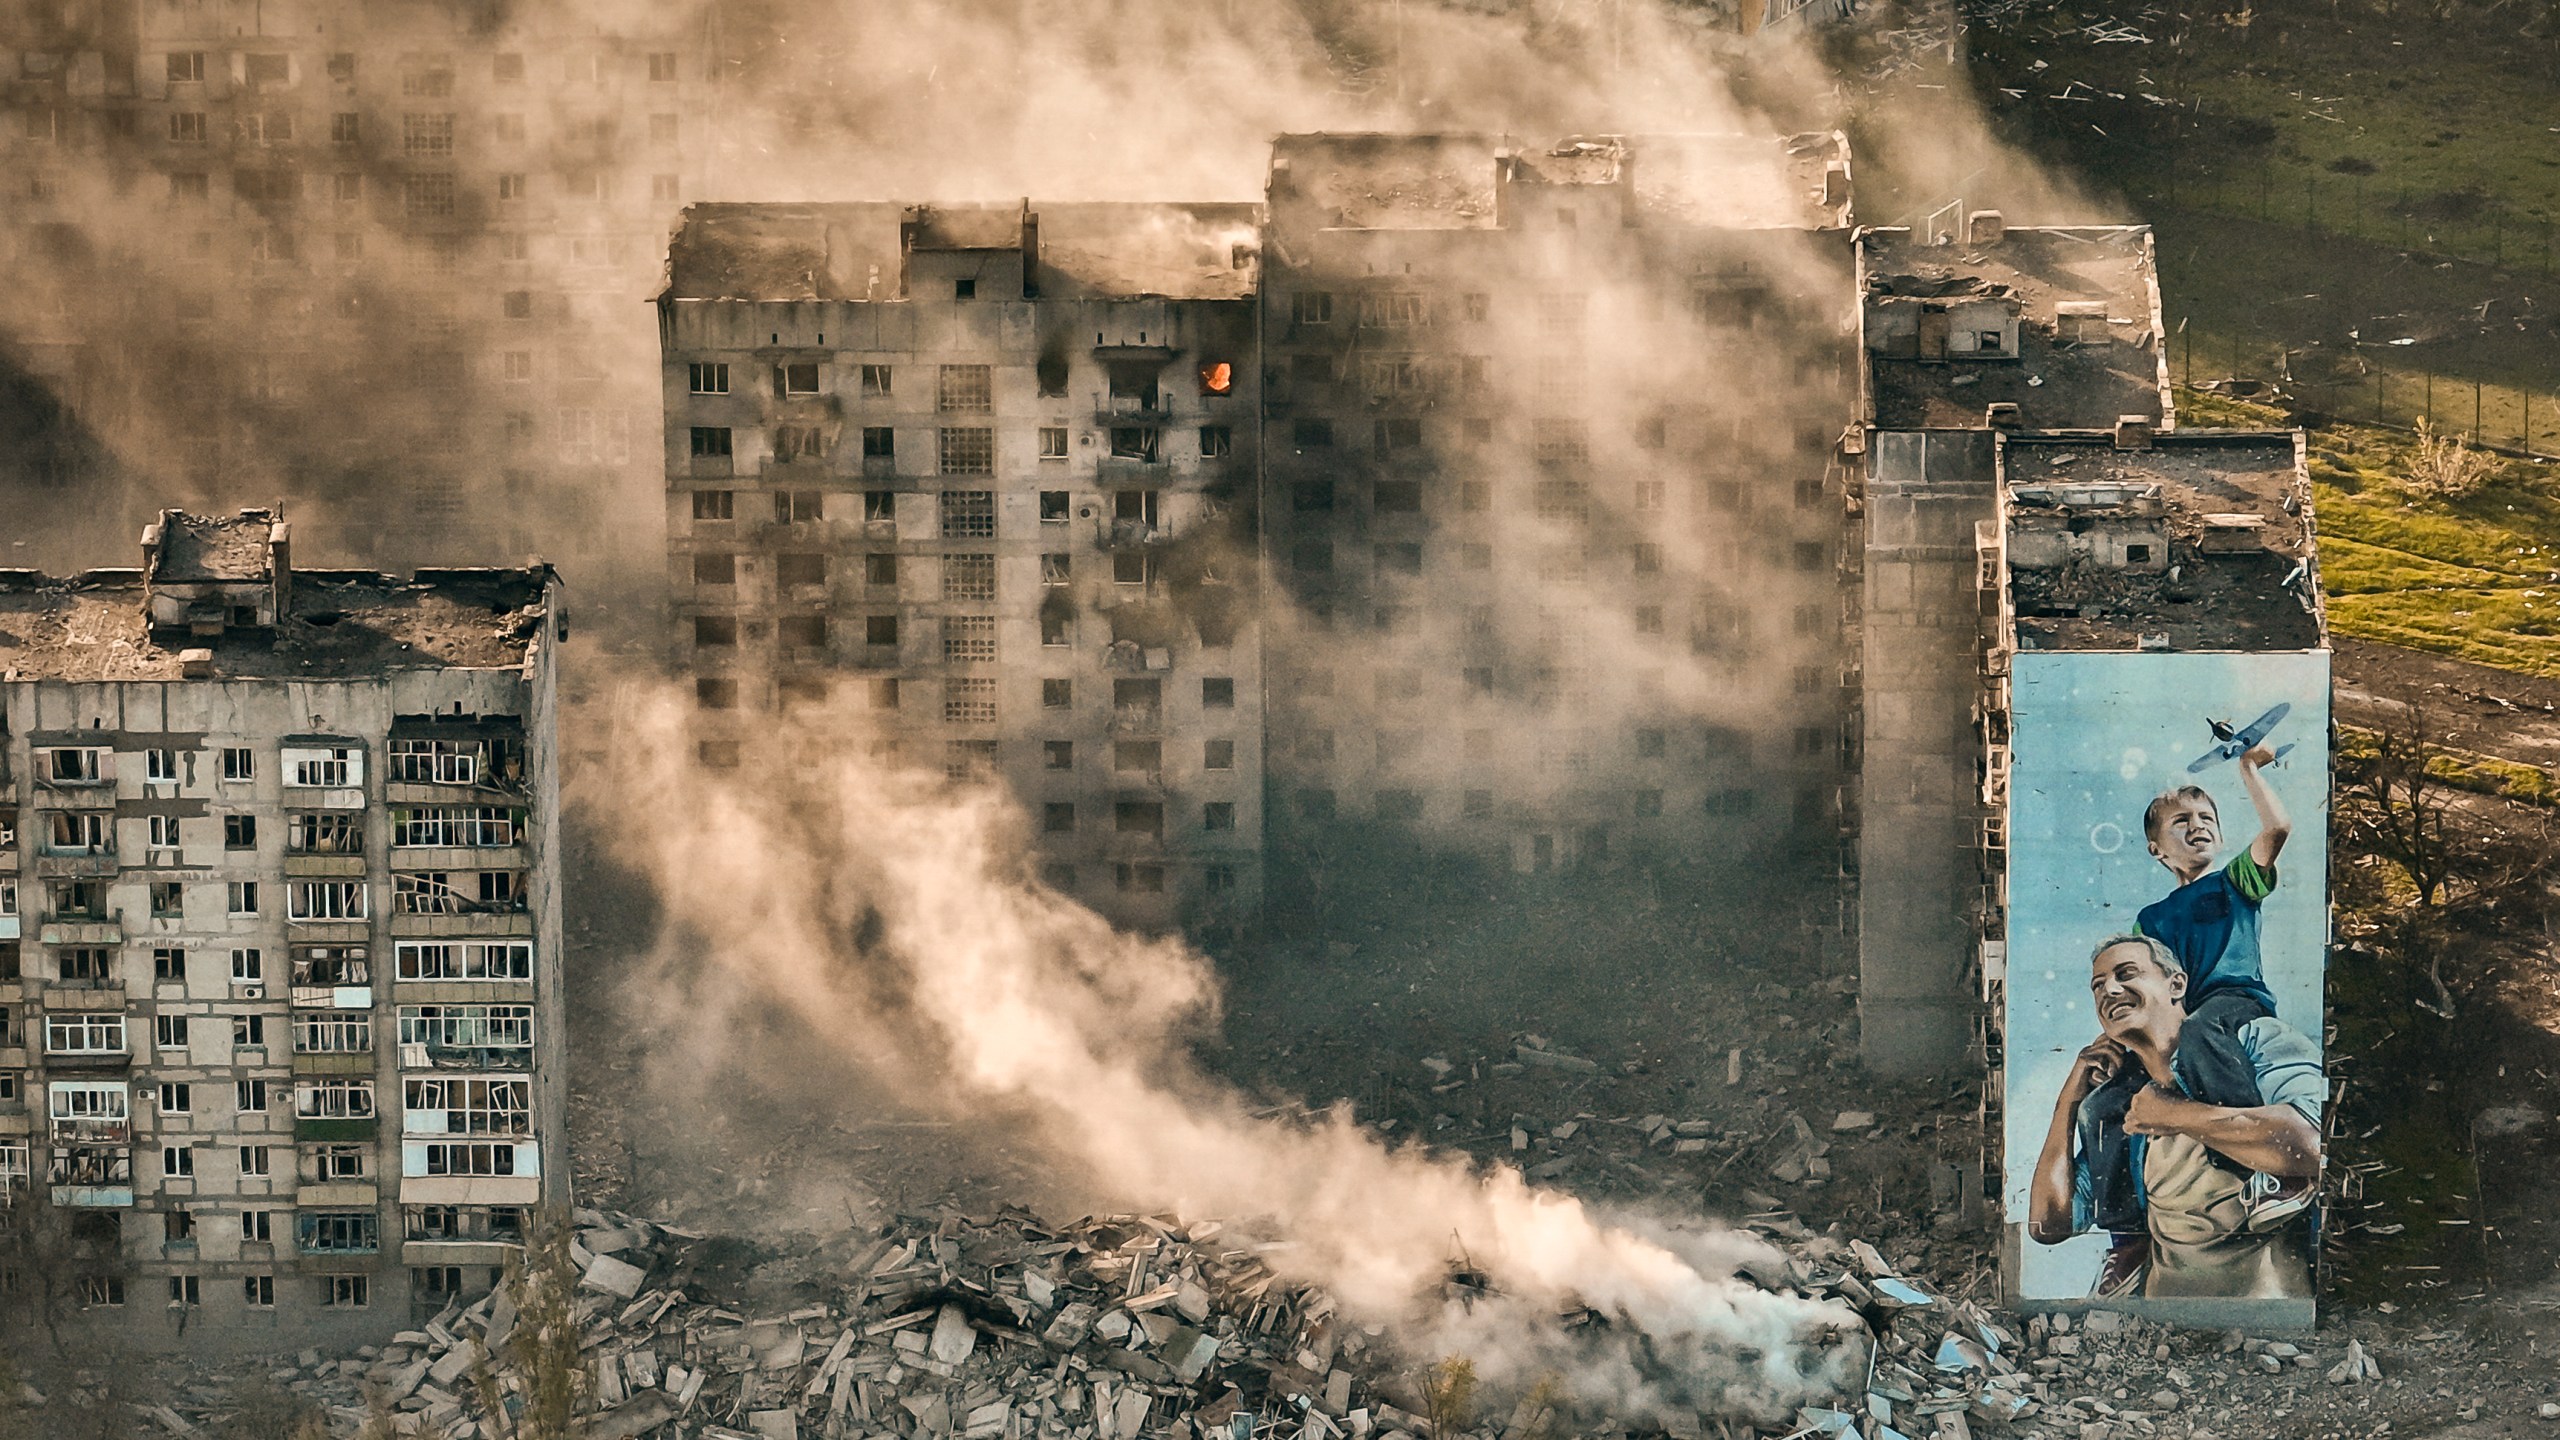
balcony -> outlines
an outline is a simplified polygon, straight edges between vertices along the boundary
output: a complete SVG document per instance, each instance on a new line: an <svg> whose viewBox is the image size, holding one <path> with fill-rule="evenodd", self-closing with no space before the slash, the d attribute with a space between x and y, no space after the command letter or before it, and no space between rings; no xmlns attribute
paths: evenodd
<svg viewBox="0 0 2560 1440"><path fill-rule="evenodd" d="M134 1059L129 1051L48 1052L43 1055L43 1067L48 1073L61 1074L118 1073L130 1070Z"/></svg>
<svg viewBox="0 0 2560 1440"><path fill-rule="evenodd" d="M369 1010L373 1003L373 990L369 985L320 985L294 984L290 989L290 1005L299 1008L323 1008L343 1010Z"/></svg>
<svg viewBox="0 0 2560 1440"><path fill-rule="evenodd" d="M294 1136L298 1143L312 1143L366 1141L376 1138L380 1128L379 1117L351 1118L296 1117Z"/></svg>

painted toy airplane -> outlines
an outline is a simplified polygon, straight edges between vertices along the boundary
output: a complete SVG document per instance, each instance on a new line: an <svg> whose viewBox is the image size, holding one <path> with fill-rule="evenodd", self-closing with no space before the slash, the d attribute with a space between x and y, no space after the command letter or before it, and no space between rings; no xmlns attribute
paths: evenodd
<svg viewBox="0 0 2560 1440"><path fill-rule="evenodd" d="M2276 704L2246 727L2237 729L2229 722L2208 717L2206 724L2217 743L2188 766L2188 773L2199 773L2216 764L2237 758L2256 745L2290 713L2290 703ZM2279 760L2295 746L2289 743L2275 750L2275 758Z"/></svg>

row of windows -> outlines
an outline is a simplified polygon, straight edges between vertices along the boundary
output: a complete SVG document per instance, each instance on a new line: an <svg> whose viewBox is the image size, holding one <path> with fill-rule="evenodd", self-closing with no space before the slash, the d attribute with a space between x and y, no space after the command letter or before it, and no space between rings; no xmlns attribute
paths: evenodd
<svg viewBox="0 0 2560 1440"><path fill-rule="evenodd" d="M449 158L455 153L459 116L452 111L407 111L398 115L402 152L412 158ZM295 111L276 109L239 113L233 118L234 134L251 143L284 144L296 139ZM176 144L206 144L211 126L211 111L175 110L167 113L167 139ZM360 112L331 112L329 141L342 147L363 143L366 117ZM499 144L525 144L528 134L525 114L501 113L492 117L491 138ZM677 114L662 111L648 116L648 140L654 145L678 144L680 124ZM600 118L569 127L599 147L611 147L618 126Z"/></svg>
<svg viewBox="0 0 2560 1440"><path fill-rule="evenodd" d="M371 1294L368 1275L335 1275L312 1278L311 1293L315 1303L325 1308L352 1309L369 1306ZM86 1275L75 1278L75 1296L80 1304L89 1308L117 1308L127 1304L127 1281L118 1275ZM201 1276L185 1274L166 1277L170 1309L188 1309L201 1305ZM276 1306L276 1278L272 1275L241 1276L245 1305L252 1309L270 1309Z"/></svg>
<svg viewBox="0 0 2560 1440"><path fill-rule="evenodd" d="M995 538L998 530L997 495L993 490L924 491L936 508L936 530L941 538ZM770 493L772 516L777 525L816 522L830 518L828 492L816 490L779 490ZM1161 516L1161 490L1133 486L1110 491L1114 525L1157 526ZM899 522L896 490L860 491L861 519L872 538L895 539ZM737 520L739 492L727 488L691 491L691 516L698 522ZM1073 495L1067 490L1036 491L1039 524L1066 525L1072 517ZM839 512L837 518L851 519L850 512ZM707 580L703 583L731 583L727 580ZM712 573L720 573L716 560Z"/></svg>
<svg viewBox="0 0 2560 1440"><path fill-rule="evenodd" d="M1122 894L1164 894L1172 867L1160 862L1114 862L1107 872L1113 889ZM1203 864L1198 871L1201 892L1212 897L1231 894L1238 888L1239 871L1235 866L1219 863ZM1043 884L1062 893L1075 893L1083 883L1086 874L1076 864L1051 861L1040 866L1039 875Z"/></svg>
<svg viewBox="0 0 2560 1440"><path fill-rule="evenodd" d="M1544 521L1588 522L1595 508L1610 505L1589 481L1548 477L1532 483L1528 497L1532 511ZM1425 510L1426 484L1415 480L1380 480L1369 483L1370 510L1379 514L1419 514ZM1291 482L1289 510L1298 514L1330 514L1337 510L1343 488L1332 478ZM1659 515L1668 509L1670 492L1666 480L1637 480L1623 492L1625 514ZM1465 513L1487 513L1496 509L1496 484L1489 480L1460 480L1453 487L1458 510ZM1743 509L1751 492L1741 481L1706 481L1703 494L1709 508L1730 514ZM1826 482L1816 477L1797 480L1792 494L1797 508L1812 509L1825 504Z"/></svg>
<svg viewBox="0 0 2560 1440"><path fill-rule="evenodd" d="M398 871L393 873L393 912L400 914L449 914L523 910L528 892L528 872L509 869L469 871ZM332 879L285 881L286 917L295 922L363 921L371 918L369 881ZM99 880L51 882L46 885L47 918L68 923L106 923L116 918L107 903L107 885ZM268 892L263 881L224 881L224 915L231 920L261 916ZM186 921L185 883L154 880L147 885L148 915L154 920Z"/></svg>
<svg viewBox="0 0 2560 1440"><path fill-rule="evenodd" d="M1496 792L1489 789L1462 789L1453 796L1443 795L1435 805L1423 790L1382 789L1372 792L1371 818L1383 823L1414 823L1451 814L1468 819L1491 818L1496 812ZM1726 787L1708 791L1698 803L1699 814L1726 817L1755 814L1762 801L1758 791L1749 787ZM1335 790L1311 786L1294 792L1292 809L1300 820L1330 821L1342 818ZM1647 788L1620 792L1628 813L1637 818L1657 818L1666 815L1665 791ZM1808 792L1797 810L1801 821L1816 818L1825 802L1820 792Z"/></svg>
<svg viewBox="0 0 2560 1440"><path fill-rule="evenodd" d="M1539 578L1546 580L1576 580L1588 578L1596 554L1591 546L1547 545L1535 554ZM1338 550L1334 540L1310 537L1289 543L1289 567L1303 576L1329 575L1335 572ZM1424 568L1426 545L1418 541L1372 543L1369 556L1375 570L1385 573L1420 574ZM1633 542L1623 551L1635 576L1664 574L1666 547L1658 542ZM1829 547L1822 541L1796 541L1786 553L1794 570L1809 573L1821 571L1829 561ZM1458 549L1461 569L1480 571L1492 569L1495 548L1486 542L1463 542Z"/></svg>
<svg viewBox="0 0 2560 1440"><path fill-rule="evenodd" d="M394 737L386 745L388 777L393 783L478 784L493 770L502 772L520 762L521 745L505 740L450 740ZM352 745L299 745L280 748L283 784L296 788L346 788L364 783L366 751ZM102 745L40 746L33 752L39 785L58 788L106 785L116 781L125 762L114 748ZM139 751L145 785L181 784L192 777L192 767L182 762L194 753L159 746ZM245 746L218 747L220 781L245 784L258 778L258 750Z"/></svg>
<svg viewBox="0 0 2560 1440"><path fill-rule="evenodd" d="M506 848L522 843L526 822L524 810L493 806L432 806L393 809L392 844L394 848ZM364 851L362 814L341 811L292 812L284 816L287 854L361 855ZM46 811L38 843L45 853L56 855L115 855L117 819L110 811ZM182 816L153 814L140 819L145 843L150 850L175 850L184 846L187 829ZM223 848L229 851L255 851L260 835L256 814L220 815Z"/></svg>
<svg viewBox="0 0 2560 1440"><path fill-rule="evenodd" d="M534 950L529 940L403 940L395 943L395 975L400 981L419 982L474 980L530 981ZM366 946L341 944L291 946L289 981L295 987L363 986L372 983ZM117 978L115 951L107 946L54 946L54 978L65 983L107 984ZM261 985L268 979L263 949L239 946L228 951L229 975L233 984ZM190 954L182 947L162 946L151 948L153 981L175 983L186 981ZM0 982L20 979L20 954L17 941L0 942Z"/></svg>
<svg viewBox="0 0 2560 1440"><path fill-rule="evenodd" d="M404 57L399 65L401 93L410 98L445 98L454 94L458 74L450 57ZM294 55L285 52L253 51L240 54L240 79L252 88L288 84L294 79ZM207 81L207 51L183 50L164 53L165 78L169 84L199 84ZM606 80L617 59L602 54L562 56L562 76L571 82ZM527 74L526 56L518 52L503 52L490 56L490 81L501 85L524 84ZM359 58L356 52L330 52L324 56L324 72L329 80L343 86L357 82ZM648 52L645 58L649 81L668 84L680 78L677 52Z"/></svg>
<svg viewBox="0 0 2560 1440"><path fill-rule="evenodd" d="M945 412L986 413L993 409L994 367L987 364L946 364L938 366L934 408ZM771 368L772 391L777 398L816 397L825 391L825 366L815 360L778 363ZM1110 394L1115 401L1134 402L1141 412L1155 409L1160 399L1152 372L1141 378L1117 368L1111 373ZM688 391L695 396L714 396L732 394L730 362L688 362ZM896 367L885 362L854 365L859 395L878 398L895 395ZM1212 399L1232 394L1235 366L1227 361L1210 361L1198 367L1199 394ZM1065 370L1044 362L1037 369L1041 398L1064 398L1068 392Z"/></svg>

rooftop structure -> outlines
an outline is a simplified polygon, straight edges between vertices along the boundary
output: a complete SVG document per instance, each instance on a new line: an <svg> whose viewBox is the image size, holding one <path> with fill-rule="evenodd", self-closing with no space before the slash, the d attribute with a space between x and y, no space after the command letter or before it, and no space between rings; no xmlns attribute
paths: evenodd
<svg viewBox="0 0 2560 1440"><path fill-rule="evenodd" d="M2152 236L2147 227L2009 228L1995 212L1975 212L1963 238L1937 241L1895 228L1864 232L1860 249L1863 342L1868 358L1867 423L1881 430L1979 428L1993 405L2027 429L2108 424L2119 415L2137 414L2165 429L2173 426Z"/></svg>
<svg viewBox="0 0 2560 1440"><path fill-rule="evenodd" d="M1846 139L1834 132L1814 132L1784 137L1701 134L1571 137L1543 148L1495 134L1316 133L1284 136L1275 141L1270 192L1274 223L1287 231L1353 230L1553 229L1558 223L1608 225L1679 224L1728 230L1845 228L1849 213L1849 160Z"/></svg>
<svg viewBox="0 0 2560 1440"><path fill-rule="evenodd" d="M2130 421L2116 432L2004 436L2001 446L2008 597L2018 649L2224 651L2301 650L2320 645L2323 631L2308 483L2296 432L2159 434Z"/></svg>
<svg viewBox="0 0 2560 1440"><path fill-rule="evenodd" d="M885 203L797 204L703 204L688 208L670 251L664 300L887 301L916 298L917 255L931 274L966 268L984 284L982 299L1111 297L1219 300L1251 296L1258 272L1260 206L1249 204L1096 203L1064 204L1026 201L1018 206L938 206Z"/></svg>

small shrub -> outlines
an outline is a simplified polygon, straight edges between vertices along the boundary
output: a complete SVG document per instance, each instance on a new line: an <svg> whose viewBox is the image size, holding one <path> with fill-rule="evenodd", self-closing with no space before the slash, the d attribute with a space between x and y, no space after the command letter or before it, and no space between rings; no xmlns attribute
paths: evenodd
<svg viewBox="0 0 2560 1440"><path fill-rule="evenodd" d="M2461 437L2438 435L2429 421L2422 418L2418 423L2415 442L2405 461L2406 481L2417 492L2433 499L2464 500L2480 492L2502 467L2496 457L2468 445Z"/></svg>

